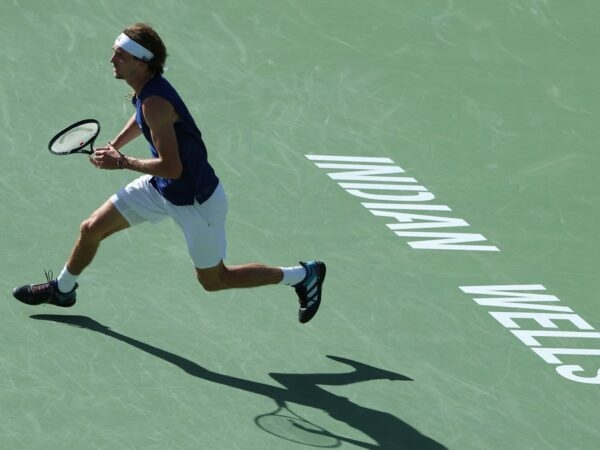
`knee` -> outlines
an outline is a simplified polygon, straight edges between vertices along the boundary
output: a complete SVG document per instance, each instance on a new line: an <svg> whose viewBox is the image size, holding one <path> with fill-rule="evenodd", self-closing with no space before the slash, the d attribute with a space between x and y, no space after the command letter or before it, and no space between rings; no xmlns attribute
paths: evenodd
<svg viewBox="0 0 600 450"><path fill-rule="evenodd" d="M95 235L95 222L93 216L91 216L83 221L80 225L80 234L85 237L91 237Z"/></svg>
<svg viewBox="0 0 600 450"><path fill-rule="evenodd" d="M223 280L219 277L220 278L209 278L198 276L197 278L199 282L205 291L210 292L215 292L226 289L226 285Z"/></svg>
<svg viewBox="0 0 600 450"><path fill-rule="evenodd" d="M214 292L231 288L230 287L230 275L228 269L222 264L211 270L197 270L197 278L204 290L208 292Z"/></svg>
<svg viewBox="0 0 600 450"><path fill-rule="evenodd" d="M80 235L83 239L94 240L99 241L103 239L106 235L105 231L101 229L99 222L96 217L93 215L81 222L80 227Z"/></svg>

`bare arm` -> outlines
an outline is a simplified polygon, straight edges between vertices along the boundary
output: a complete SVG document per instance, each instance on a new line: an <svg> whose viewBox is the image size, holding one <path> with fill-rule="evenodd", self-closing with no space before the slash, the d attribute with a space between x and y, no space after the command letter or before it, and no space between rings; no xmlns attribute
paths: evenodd
<svg viewBox="0 0 600 450"><path fill-rule="evenodd" d="M177 141L173 124L179 119L170 102L160 97L155 96L146 99L142 106L144 117L150 129L153 143L158 153L158 158L140 159L120 154L118 149L138 136L141 132L135 123L135 116L133 116L114 142L105 149L99 149L91 160L96 167L107 169L125 168L150 175L166 178L176 179L180 177L182 172L182 166L179 154ZM132 127L138 128L136 133Z"/></svg>
<svg viewBox="0 0 600 450"><path fill-rule="evenodd" d="M130 142L136 138L141 135L141 131L139 127L136 122L136 117L135 112L130 118L126 124L116 137L111 143L114 148L118 150L122 148Z"/></svg>

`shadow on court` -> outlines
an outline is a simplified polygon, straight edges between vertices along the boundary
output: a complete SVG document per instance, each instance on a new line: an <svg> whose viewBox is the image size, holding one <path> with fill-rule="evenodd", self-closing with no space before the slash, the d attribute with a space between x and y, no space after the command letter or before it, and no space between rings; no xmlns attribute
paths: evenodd
<svg viewBox="0 0 600 450"><path fill-rule="evenodd" d="M86 329L100 333L132 346L178 367L194 377L271 398L278 405L275 411L257 416L254 422L263 430L282 439L315 447L339 447L344 441L366 449L403 449L440 450L446 447L420 433L408 424L391 414L361 406L344 397L332 394L318 386L343 386L365 381L380 380L413 381L408 377L337 356L327 356L331 359L354 368L348 373L292 374L270 373L270 376L284 387L279 387L213 372L187 359L119 333L86 316L74 316L43 314L29 316L37 320L51 321ZM361 441L334 434L315 424L304 419L290 410L288 403L292 403L322 410L332 417L369 436L376 444Z"/></svg>

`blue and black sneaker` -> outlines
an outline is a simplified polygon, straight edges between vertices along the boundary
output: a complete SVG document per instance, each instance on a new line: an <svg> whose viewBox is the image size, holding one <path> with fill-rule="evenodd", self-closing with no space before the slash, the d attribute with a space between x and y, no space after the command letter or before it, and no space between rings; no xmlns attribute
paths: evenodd
<svg viewBox="0 0 600 450"><path fill-rule="evenodd" d="M59 292L57 280L52 278L52 272L45 272L47 282L38 284L26 285L18 287L13 290L13 296L23 303L30 305L51 304L56 306L65 307L70 307L74 305L76 301L76 291L78 284L75 285L74 289L67 293Z"/></svg>
<svg viewBox="0 0 600 450"><path fill-rule="evenodd" d="M305 323L311 320L316 313L321 303L322 286L326 273L326 264L320 261L299 262L306 270L307 274L303 281L294 286L296 292L300 303L298 320L302 323Z"/></svg>

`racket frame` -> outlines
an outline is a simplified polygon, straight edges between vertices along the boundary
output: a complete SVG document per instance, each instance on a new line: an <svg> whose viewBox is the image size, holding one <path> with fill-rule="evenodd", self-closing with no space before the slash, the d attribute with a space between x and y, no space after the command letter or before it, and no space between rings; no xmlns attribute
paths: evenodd
<svg viewBox="0 0 600 450"><path fill-rule="evenodd" d="M83 119L68 126L57 133L50 141L48 145L48 149L52 154L61 156L66 155L77 153L91 155L95 152L93 144L100 132L100 123L95 119ZM52 150L53 144L66 133L71 130L82 125L92 123L97 126L97 130L93 137L82 143L83 144L76 148L67 152L58 153ZM89 151L84 148L89 145L90 147Z"/></svg>

